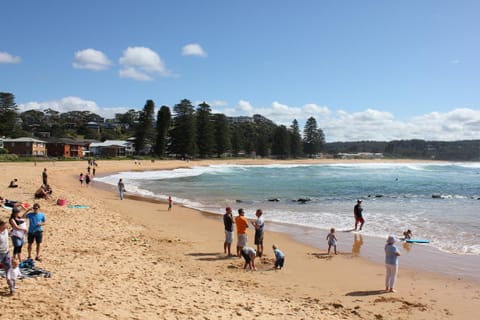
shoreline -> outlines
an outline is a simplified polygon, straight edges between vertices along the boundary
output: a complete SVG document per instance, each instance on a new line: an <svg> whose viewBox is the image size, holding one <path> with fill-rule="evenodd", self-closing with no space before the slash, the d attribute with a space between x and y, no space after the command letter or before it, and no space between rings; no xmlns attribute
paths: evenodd
<svg viewBox="0 0 480 320"><path fill-rule="evenodd" d="M85 172L86 161L71 163L45 163L35 167L31 164L6 163L0 166L0 182L6 186L13 176L19 178L20 189L2 191L7 198L33 202L33 193L41 182L40 174L44 167L48 168L50 183L54 190L55 198L67 199L68 204L89 205L88 209L73 209L56 205L55 200L39 201L47 217L43 260L38 266L52 272L52 278L33 278L20 281L18 294L10 298L3 295L5 289L0 286L0 296L6 301L2 313L13 319L40 317L44 319L186 319L197 318L214 319L248 318L271 319L374 319L469 319L480 306L480 285L475 282L450 278L436 273L410 270L404 266L400 257L400 271L395 294L383 294L384 266L350 254L326 255L324 251L298 242L288 235L266 229L265 244L265 256L256 263L259 270L255 272L244 272L242 259L226 257L223 252L223 225L220 217L202 214L195 210L174 205L173 211L168 211L165 203L131 199L119 200L116 190L79 186L78 173ZM187 165L180 161L158 161L135 167L131 161L99 161L98 173L144 170L166 170ZM274 241L286 254L286 266L280 271L272 270L273 254L270 247ZM187 166L224 163L225 161L190 162ZM253 239L251 229L248 236Z"/></svg>
<svg viewBox="0 0 480 320"><path fill-rule="evenodd" d="M402 261L402 268L407 268L413 271L417 271L435 273L453 279L463 279L480 284L480 274L474 271L476 266L480 264L480 255L459 254L444 252L428 245L418 244L408 244L397 240L397 245L403 254ZM383 266L383 247L385 243L385 239L347 230L337 230L337 236L339 240L337 249L344 254L351 254ZM326 250L327 245L323 242L324 236L330 231L325 229L272 221L266 217L266 230L284 234L294 241L311 247L322 252ZM167 204L165 200L134 193L125 196L130 199L161 204ZM177 204L194 211L208 218L218 219L223 213L211 212L181 204ZM106 190L116 192L115 186L102 182L97 182L96 187ZM117 170L100 175L105 176L119 173ZM186 167L196 166L194 160L191 165ZM147 170L136 169L135 172ZM408 159L406 163L412 163ZM401 162L396 159L395 163ZM237 211L234 210L234 217ZM382 163L384 161L374 161Z"/></svg>

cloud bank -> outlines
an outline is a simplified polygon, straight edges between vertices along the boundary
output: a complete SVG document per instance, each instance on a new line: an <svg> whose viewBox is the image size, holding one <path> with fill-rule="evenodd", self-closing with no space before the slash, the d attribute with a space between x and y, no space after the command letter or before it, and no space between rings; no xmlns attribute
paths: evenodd
<svg viewBox="0 0 480 320"><path fill-rule="evenodd" d="M119 64L123 66L119 73L120 77L129 78L142 81L146 81L153 80L153 75L158 74L163 76L167 76L171 75L160 56L154 51L145 47L128 47L123 53L119 60Z"/></svg>

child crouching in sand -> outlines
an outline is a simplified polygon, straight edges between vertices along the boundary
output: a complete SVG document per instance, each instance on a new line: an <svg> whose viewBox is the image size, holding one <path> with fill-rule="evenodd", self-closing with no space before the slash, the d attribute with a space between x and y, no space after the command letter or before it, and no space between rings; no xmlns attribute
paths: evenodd
<svg viewBox="0 0 480 320"><path fill-rule="evenodd" d="M337 254L336 245L337 239L335 233L335 228L331 228L330 231L331 232L327 235L326 240L328 240L328 254L330 254L331 247L333 246L334 248L334 254Z"/></svg>
<svg viewBox="0 0 480 320"><path fill-rule="evenodd" d="M275 244L272 246L275 256L276 260L275 261L275 269L282 269L284 265L285 257L284 253L280 250L279 250Z"/></svg>
<svg viewBox="0 0 480 320"><path fill-rule="evenodd" d="M256 256L256 252L253 248L249 247L245 247L241 250L241 254L245 260L244 269L246 269L248 265L249 267L249 269L252 270L256 270L255 263L254 263Z"/></svg>

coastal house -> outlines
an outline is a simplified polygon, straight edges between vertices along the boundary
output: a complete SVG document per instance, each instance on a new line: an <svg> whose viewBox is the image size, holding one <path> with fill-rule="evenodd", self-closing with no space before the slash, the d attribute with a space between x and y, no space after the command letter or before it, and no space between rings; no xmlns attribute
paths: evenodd
<svg viewBox="0 0 480 320"><path fill-rule="evenodd" d="M69 158L74 157L85 157L86 146L85 142L66 138L53 138L48 140L47 145L47 151L49 156Z"/></svg>
<svg viewBox="0 0 480 320"><path fill-rule="evenodd" d="M45 141L33 138L27 137L20 137L22 138L8 139L3 139L3 148L8 150L9 154L15 154L19 156L39 156L43 157L47 156L47 150Z"/></svg>
<svg viewBox="0 0 480 320"><path fill-rule="evenodd" d="M119 157L130 155L134 154L134 146L133 142L129 141L119 140L107 140L103 142L95 142L90 144L90 156Z"/></svg>

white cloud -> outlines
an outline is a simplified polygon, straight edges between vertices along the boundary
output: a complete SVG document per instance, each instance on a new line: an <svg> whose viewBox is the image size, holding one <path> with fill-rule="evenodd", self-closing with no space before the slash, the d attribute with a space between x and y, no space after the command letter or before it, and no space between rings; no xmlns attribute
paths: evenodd
<svg viewBox="0 0 480 320"><path fill-rule="evenodd" d="M17 104L21 113L28 110L36 110L43 111L46 109L50 109L55 110L61 113L72 111L89 111L96 114L106 118L113 118L116 113L124 113L131 109L131 107L99 107L95 101L85 100L79 97L65 97L58 100L52 100L41 102L30 102L23 104Z"/></svg>
<svg viewBox="0 0 480 320"><path fill-rule="evenodd" d="M21 62L21 58L18 56L14 56L8 53L3 51L4 52L0 52L0 64L17 64Z"/></svg>
<svg viewBox="0 0 480 320"><path fill-rule="evenodd" d="M123 52L123 56L119 59L119 63L123 66L119 73L121 77L128 77L142 81L153 80L153 74L159 74L163 76L170 76L171 74L158 54L149 48L143 47L129 47Z"/></svg>
<svg viewBox="0 0 480 320"><path fill-rule="evenodd" d="M101 70L105 70L109 68L112 64L112 63L104 53L100 51L90 48L75 52L73 67L79 69L86 69L98 71Z"/></svg>
<svg viewBox="0 0 480 320"><path fill-rule="evenodd" d="M185 56L192 56L207 57L207 54L201 46L201 45L193 43L194 44L188 44L182 47L182 55Z"/></svg>

